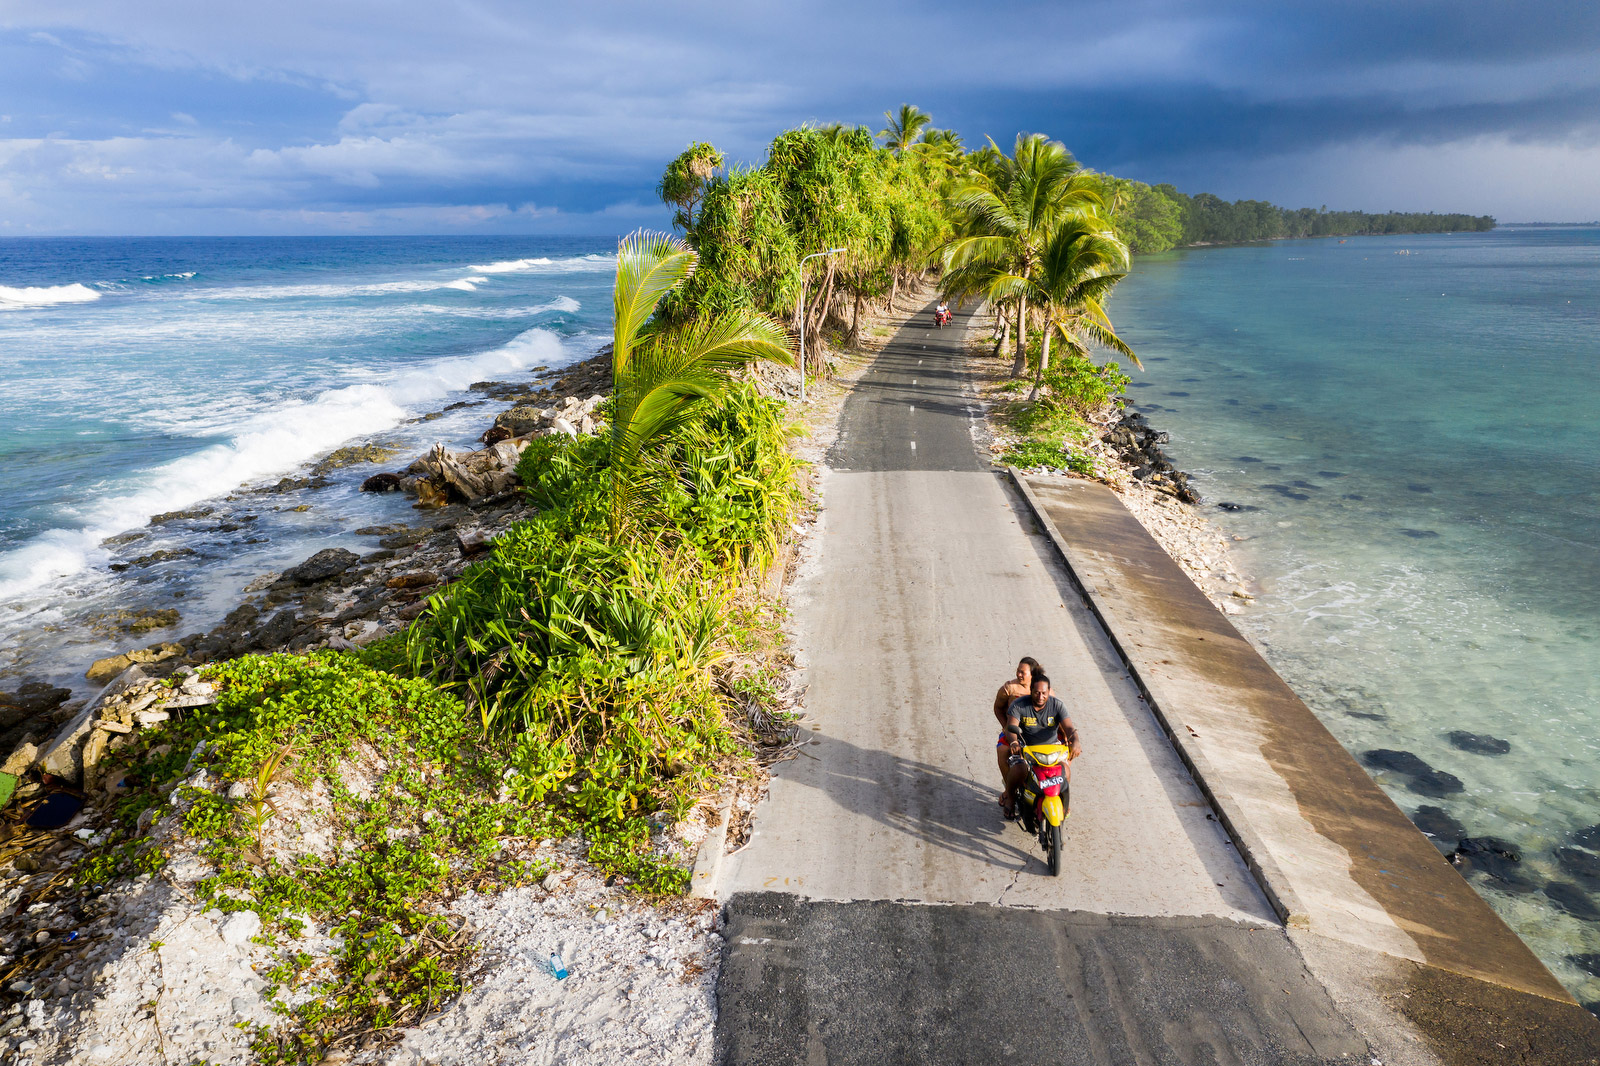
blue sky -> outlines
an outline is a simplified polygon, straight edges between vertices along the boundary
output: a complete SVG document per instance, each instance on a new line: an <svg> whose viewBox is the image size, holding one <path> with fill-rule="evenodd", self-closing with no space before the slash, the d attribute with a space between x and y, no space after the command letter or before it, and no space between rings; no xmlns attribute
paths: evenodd
<svg viewBox="0 0 1600 1066"><path fill-rule="evenodd" d="M1062 139L1087 165L1143 180L1292 206L1484 212L1508 221L1600 218L1600 4L1559 2L1219 2L891 3L517 3L500 0L276 0L271 4L9 0L0 9L0 234L529 232L614 233L667 220L651 190L663 164L691 140L710 140L735 159L757 163L775 131L806 120L882 124L881 112L909 100L974 143L1038 130Z"/></svg>

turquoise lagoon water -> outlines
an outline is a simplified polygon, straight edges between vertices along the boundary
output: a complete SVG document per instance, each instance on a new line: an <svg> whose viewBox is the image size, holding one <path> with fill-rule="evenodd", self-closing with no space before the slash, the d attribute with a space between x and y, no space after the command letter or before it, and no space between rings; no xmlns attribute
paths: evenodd
<svg viewBox="0 0 1600 1066"><path fill-rule="evenodd" d="M488 421L480 395L466 390L476 380L527 380L535 366L557 367L593 353L609 330L614 240L561 238L0 240L0 544L0 675L32 675L83 688L87 662L126 647L207 629L235 604L245 583L326 546L371 551L377 539L351 530L416 516L405 498L357 493L358 481L373 470L400 466L435 441L469 447ZM388 466L339 470L328 488L261 493L341 445L365 440L393 444L406 455ZM136 638L84 620L123 608L180 610L178 626ZM197 507L216 508L208 517L149 525L153 515ZM180 555L146 566L137 561L163 551Z"/></svg>
<svg viewBox="0 0 1600 1066"><path fill-rule="evenodd" d="M1580 877L1594 852L1559 854L1575 833L1600 822L1600 229L1501 229L1483 234L1285 242L1144 256L1116 296L1112 317L1148 366L1127 393L1155 426L1170 432L1173 462L1195 474L1208 516L1238 541L1238 560L1258 585L1259 601L1235 620L1351 752L1400 748L1461 779L1459 794L1426 795L1404 774L1374 775L1404 811L1441 806L1471 835L1503 837L1521 850L1520 884L1473 874L1469 879L1584 1003L1600 1002L1600 982L1568 957L1600 952L1600 883ZM1510 744L1503 756L1464 751L1448 738L1453 730L1492 736Z"/></svg>

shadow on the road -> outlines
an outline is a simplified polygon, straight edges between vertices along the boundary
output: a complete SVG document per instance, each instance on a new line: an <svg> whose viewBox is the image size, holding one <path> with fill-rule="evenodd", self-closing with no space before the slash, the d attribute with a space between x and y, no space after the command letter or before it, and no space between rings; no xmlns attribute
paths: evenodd
<svg viewBox="0 0 1600 1066"><path fill-rule="evenodd" d="M1009 871L1025 870L1031 865L1042 868L1042 854L1033 839L1024 834L1017 823L1004 821L998 806L998 772L991 761L973 770L976 775L986 773L993 783L983 784L905 755L861 747L841 739L815 733L798 758L804 767L781 772L786 780L823 790L840 808L868 816L886 827L951 853ZM859 807L862 795L869 797L865 809Z"/></svg>

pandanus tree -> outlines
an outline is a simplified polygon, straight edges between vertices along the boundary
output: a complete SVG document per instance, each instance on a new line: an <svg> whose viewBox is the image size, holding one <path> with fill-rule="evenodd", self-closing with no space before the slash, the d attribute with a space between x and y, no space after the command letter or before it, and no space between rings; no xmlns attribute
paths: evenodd
<svg viewBox="0 0 1600 1066"><path fill-rule="evenodd" d="M654 319L658 303L693 274L699 258L683 241L667 235L639 231L624 239L619 246L614 299L613 387L610 409L611 539L626 537L675 473L659 446L677 431L693 422L710 402L724 394L731 384L730 372L758 359L793 365L795 359L786 330L754 311L736 310L671 326Z"/></svg>
<svg viewBox="0 0 1600 1066"><path fill-rule="evenodd" d="M674 225L686 233L694 228L695 221L695 209L704 198L716 172L726 164L723 154L710 144L703 142L693 143L667 166L657 187L657 194L664 202L675 206Z"/></svg>
<svg viewBox="0 0 1600 1066"><path fill-rule="evenodd" d="M942 255L946 274L941 288L947 297L957 300L988 291L997 275L1031 277L1055 231L1071 220L1094 218L1104 204L1098 177L1085 173L1064 146L1040 134L1018 135L1012 157L995 152L987 168L954 192L952 203L958 218L956 236L946 243ZM1029 295L1025 290L1015 293L1016 350L1011 376L1018 376L1025 370Z"/></svg>
<svg viewBox="0 0 1600 1066"><path fill-rule="evenodd" d="M1103 305L1110 292L1127 274L1129 255L1126 245L1099 219L1072 219L1055 230L1030 274L1022 275L995 272L989 279L987 294L993 299L1020 298L1032 304L1043 323L1040 355L1029 400L1038 400L1050 363L1052 341L1057 334L1071 350L1086 356L1091 345L1116 351L1142 366L1136 354L1116 333Z"/></svg>

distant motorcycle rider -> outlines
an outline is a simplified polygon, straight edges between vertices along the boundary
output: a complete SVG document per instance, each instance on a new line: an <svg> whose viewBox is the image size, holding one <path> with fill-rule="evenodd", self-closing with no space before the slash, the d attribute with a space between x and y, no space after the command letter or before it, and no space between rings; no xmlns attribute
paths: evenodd
<svg viewBox="0 0 1600 1066"><path fill-rule="evenodd" d="M1022 754L1023 747L1065 742L1076 754L1082 751L1079 735L1063 703L1054 696L1049 678L1039 670L1031 674L1029 695L1014 699L1007 709L1005 730L1010 736L1010 763L1006 778L1006 796L1003 804L1008 818L1014 816L1013 790L1024 782L1029 772ZM1066 779L1070 782L1070 762L1062 762Z"/></svg>

